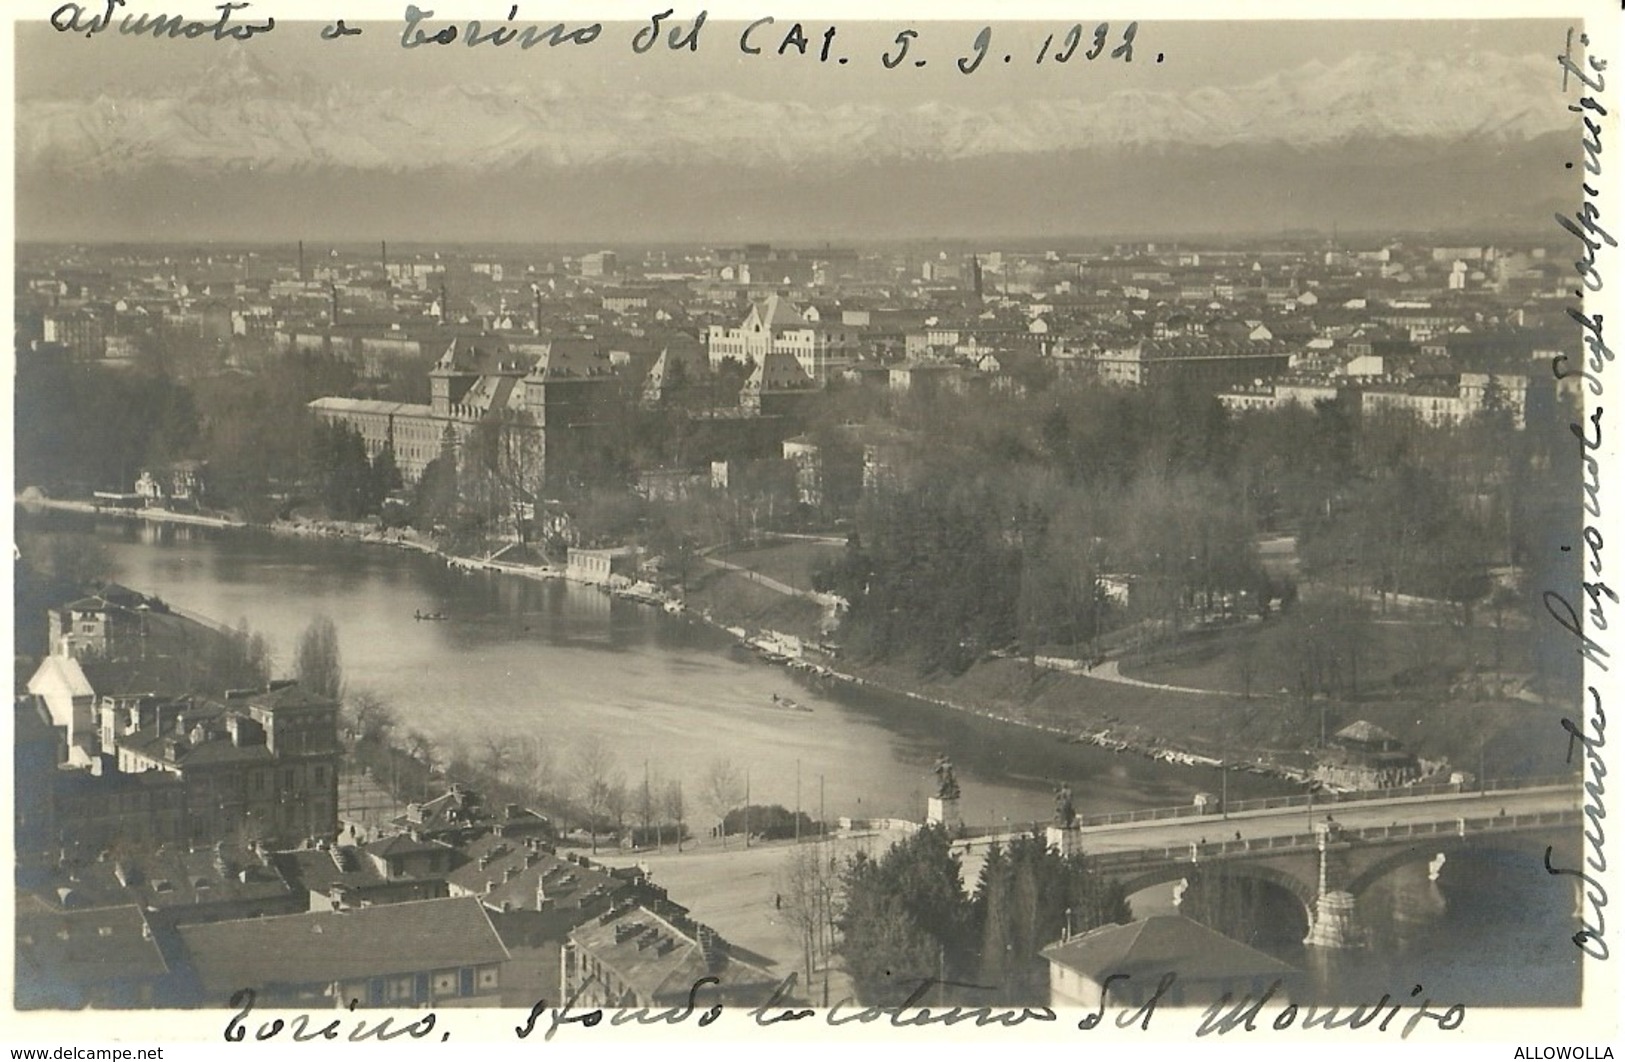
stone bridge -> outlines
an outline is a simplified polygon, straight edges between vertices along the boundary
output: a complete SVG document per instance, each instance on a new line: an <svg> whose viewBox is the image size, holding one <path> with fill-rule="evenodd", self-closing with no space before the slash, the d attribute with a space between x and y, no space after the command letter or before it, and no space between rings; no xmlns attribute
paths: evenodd
<svg viewBox="0 0 1625 1062"><path fill-rule="evenodd" d="M1402 813L1386 807L1342 808L1316 822L1297 812L1294 830L1281 832L1282 819L1207 821L1200 837L1152 846L1124 847L1127 831L1051 830L1051 839L1063 852L1084 850L1093 869L1121 880L1129 894L1164 883L1181 881L1204 866L1222 866L1228 874L1266 881L1286 890L1302 904L1310 931L1305 943L1331 948L1348 947L1360 941L1353 923L1354 903L1365 890L1388 873L1406 864L1427 863L1433 877L1449 859L1471 850L1511 850L1539 860L1551 846L1554 865L1576 867L1580 854L1582 820L1578 787L1464 797L1423 808L1412 805ZM1236 826L1236 837L1209 842L1204 834Z"/></svg>

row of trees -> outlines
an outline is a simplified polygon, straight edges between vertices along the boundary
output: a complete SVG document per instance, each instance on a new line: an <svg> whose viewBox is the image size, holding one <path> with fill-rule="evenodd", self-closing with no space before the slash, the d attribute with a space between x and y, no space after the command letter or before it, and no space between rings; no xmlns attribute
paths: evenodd
<svg viewBox="0 0 1625 1062"><path fill-rule="evenodd" d="M582 830L595 853L604 835L639 846L676 844L679 850L688 838L696 805L709 815L709 822L726 847L733 833L793 834L798 826L794 814L779 806L744 808L748 790L744 773L728 757L717 757L689 785L645 764L640 778L629 780L611 746L594 735L563 748L535 735L491 734L474 745L456 738L439 743L420 729L404 727L392 707L375 693L360 691L347 696L346 721L355 757L379 779L394 779L400 786L399 797L428 795L420 790L434 779L468 782L494 799L513 800L543 810L568 830ZM329 649L330 624L315 624L301 642L301 674L312 674L313 688L331 689L330 670L319 661L336 659L336 649ZM818 827L803 814L799 821L809 836ZM304 667L307 656L317 663Z"/></svg>

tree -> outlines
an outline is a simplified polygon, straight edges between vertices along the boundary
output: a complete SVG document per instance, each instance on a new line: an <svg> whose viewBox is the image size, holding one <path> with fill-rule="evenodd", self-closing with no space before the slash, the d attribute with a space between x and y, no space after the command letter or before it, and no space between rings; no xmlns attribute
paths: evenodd
<svg viewBox="0 0 1625 1062"><path fill-rule="evenodd" d="M681 781L673 778L668 784L663 797L663 807L665 814L671 817L676 827L678 852L681 853L686 829L686 806Z"/></svg>
<svg viewBox="0 0 1625 1062"><path fill-rule="evenodd" d="M511 739L508 750L509 768L516 784L538 799L547 796L553 777L553 761L552 752L538 735Z"/></svg>
<svg viewBox="0 0 1625 1062"><path fill-rule="evenodd" d="M188 646L188 651L198 668L197 679L201 685L221 689L263 688L270 681L271 665L269 646L264 636L252 630L245 619L240 619L235 631L198 630L194 638L202 644Z"/></svg>
<svg viewBox="0 0 1625 1062"><path fill-rule="evenodd" d="M479 768L493 783L507 780L513 761L513 746L507 735L487 734L479 744Z"/></svg>
<svg viewBox="0 0 1625 1062"><path fill-rule="evenodd" d="M930 826L893 845L879 860L860 853L850 859L841 877L843 902L839 922L842 938L839 948L859 999L867 1004L901 1003L929 979L961 980L972 964L970 905L962 891L959 858L951 853L949 834L940 826Z"/></svg>
<svg viewBox="0 0 1625 1062"><path fill-rule="evenodd" d="M295 658L295 672L297 680L311 694L337 701L341 700L344 686L337 632L332 620L325 616L318 616L303 632L298 643Z"/></svg>
<svg viewBox="0 0 1625 1062"><path fill-rule="evenodd" d="M1068 932L1082 932L1109 923L1126 923L1132 916L1121 884L1100 878L1088 869L1081 857L1062 858L1037 832L1016 838L1003 851L996 845L985 862L973 903L972 918L981 941L978 983L999 988L999 1003L1039 1005L1048 1000L1048 968L1039 951Z"/></svg>
<svg viewBox="0 0 1625 1062"><path fill-rule="evenodd" d="M611 791L616 784L614 755L601 737L587 737L577 751L573 774L575 795L587 819L587 824L591 839L592 851L596 854L597 835L600 821L607 809Z"/></svg>
<svg viewBox="0 0 1625 1062"><path fill-rule="evenodd" d="M443 454L428 463L414 488L412 503L412 523L421 530L432 531L438 525L448 525L456 514L458 499L458 474L455 459Z"/></svg>
<svg viewBox="0 0 1625 1062"><path fill-rule="evenodd" d="M718 824L717 829L726 848L727 839L725 818L728 812L738 805L744 796L744 787L741 775L728 758L723 757L712 760L704 780L703 797L707 806L713 813Z"/></svg>
<svg viewBox="0 0 1625 1062"><path fill-rule="evenodd" d="M373 458L371 464L374 482L373 491L381 498L401 488L403 484L403 478L397 464L392 444L386 443Z"/></svg>
<svg viewBox="0 0 1625 1062"><path fill-rule="evenodd" d="M384 497L373 464L368 458L365 445L359 431L347 424L319 422L315 428L312 450L312 475L319 496L331 517L344 520L352 520L377 511Z"/></svg>
<svg viewBox="0 0 1625 1062"><path fill-rule="evenodd" d="M385 746L389 744L399 721L394 709L378 695L370 690L363 690L350 697L350 711L354 733L357 739L365 743Z"/></svg>
<svg viewBox="0 0 1625 1062"><path fill-rule="evenodd" d="M608 788L605 798L606 811L615 824L615 833L618 843L624 834L626 817L632 806L632 794L624 782L618 778Z"/></svg>
<svg viewBox="0 0 1625 1062"><path fill-rule="evenodd" d="M827 969L832 958L840 915L840 898L841 875L827 844L820 843L799 845L790 852L778 875L776 907L784 919L796 930L802 944L805 978L810 991L816 969Z"/></svg>

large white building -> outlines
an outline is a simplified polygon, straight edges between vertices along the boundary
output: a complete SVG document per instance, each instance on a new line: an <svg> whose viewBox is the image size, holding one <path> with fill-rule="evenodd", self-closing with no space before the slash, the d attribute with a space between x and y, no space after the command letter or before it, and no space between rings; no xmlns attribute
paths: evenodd
<svg viewBox="0 0 1625 1062"><path fill-rule="evenodd" d="M843 323L809 321L796 306L784 297L773 295L751 305L749 312L738 328L712 326L707 333L708 360L714 369L730 358L743 364L763 365L769 353L789 354L794 357L808 377L821 387L852 363L860 349L861 333L857 328Z"/></svg>

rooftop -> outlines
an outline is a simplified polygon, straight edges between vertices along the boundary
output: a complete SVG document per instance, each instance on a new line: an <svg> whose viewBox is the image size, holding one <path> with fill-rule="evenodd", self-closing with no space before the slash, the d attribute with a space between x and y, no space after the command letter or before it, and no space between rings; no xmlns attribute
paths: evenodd
<svg viewBox="0 0 1625 1062"><path fill-rule="evenodd" d="M379 905L346 912L320 912L187 926L178 931L205 994L223 997L244 986L314 984L500 962L509 958L479 899L464 897Z"/></svg>
<svg viewBox="0 0 1625 1062"><path fill-rule="evenodd" d="M73 911L54 911L21 904L16 919L15 945L18 1001L20 1005L77 1006L74 990L79 987L161 977L169 970L139 905L131 904Z"/></svg>
<svg viewBox="0 0 1625 1062"><path fill-rule="evenodd" d="M1172 971L1185 980L1221 980L1241 977L1293 975L1293 967L1181 915L1159 915L1126 924L1100 927L1068 940L1051 944L1040 952L1045 958L1079 972L1098 982L1114 973L1154 979Z"/></svg>

